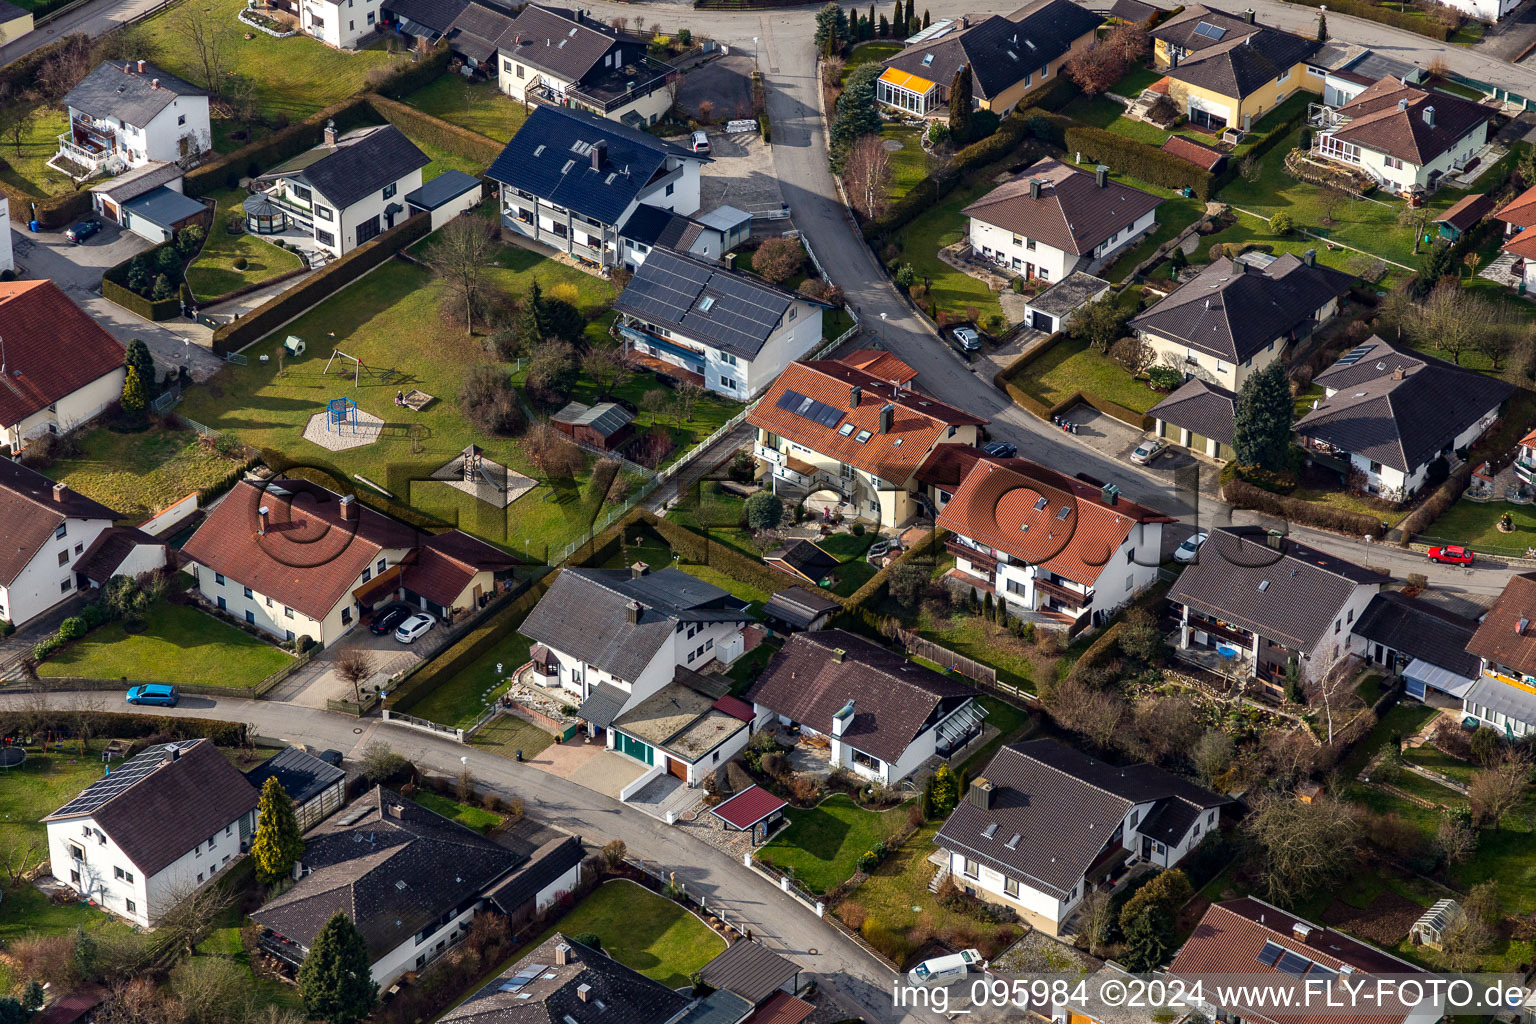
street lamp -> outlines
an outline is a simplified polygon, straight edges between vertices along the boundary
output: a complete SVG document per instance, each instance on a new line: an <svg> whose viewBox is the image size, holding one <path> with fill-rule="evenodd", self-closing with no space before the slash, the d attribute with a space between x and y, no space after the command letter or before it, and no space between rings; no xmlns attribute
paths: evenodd
<svg viewBox="0 0 1536 1024"><path fill-rule="evenodd" d="M755 70L760 71L760 65L758 56L759 42L759 37L753 37L754 49L754 66Z"/></svg>

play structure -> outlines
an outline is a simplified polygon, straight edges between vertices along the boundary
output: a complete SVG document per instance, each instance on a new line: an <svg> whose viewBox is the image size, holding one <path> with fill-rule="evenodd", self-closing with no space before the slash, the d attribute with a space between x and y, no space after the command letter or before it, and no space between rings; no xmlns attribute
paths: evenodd
<svg viewBox="0 0 1536 1024"><path fill-rule="evenodd" d="M326 424L328 432L342 433L346 431L356 434L358 424L358 413L355 401L344 397L329 400L327 407L327 417Z"/></svg>
<svg viewBox="0 0 1536 1024"><path fill-rule="evenodd" d="M11 769L19 766L26 760L26 751L20 746L6 746L0 749L0 769Z"/></svg>
<svg viewBox="0 0 1536 1024"><path fill-rule="evenodd" d="M394 382L402 376L392 368L384 369L370 367L360 359L337 348L332 353L323 372L328 375L333 364L339 359L352 361L354 365L353 374L355 387L360 387L361 378L364 373L368 374L370 378L386 384ZM344 373L344 366L341 372Z"/></svg>
<svg viewBox="0 0 1536 1024"><path fill-rule="evenodd" d="M455 458L432 473L432 479L440 481L496 508L505 508L535 486L535 481L488 458L478 445L471 444L460 452Z"/></svg>
<svg viewBox="0 0 1536 1024"><path fill-rule="evenodd" d="M478 445L472 444L462 451L462 463L463 479L466 484L475 485L483 482L499 492L503 489L501 484L484 472L483 459L484 452Z"/></svg>
<svg viewBox="0 0 1536 1024"><path fill-rule="evenodd" d="M341 451L374 443L379 439L385 425L384 419L359 408L353 399L342 397L329 399L322 409L310 416L303 430L303 438L329 451Z"/></svg>

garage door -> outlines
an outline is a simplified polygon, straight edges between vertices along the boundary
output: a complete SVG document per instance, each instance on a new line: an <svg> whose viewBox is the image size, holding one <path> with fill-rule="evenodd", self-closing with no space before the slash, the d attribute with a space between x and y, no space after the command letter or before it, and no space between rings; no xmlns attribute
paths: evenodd
<svg viewBox="0 0 1536 1024"><path fill-rule="evenodd" d="M1203 436L1191 431L1189 446L1190 450L1201 453L1205 453L1207 446L1207 439Z"/></svg>
<svg viewBox="0 0 1536 1024"><path fill-rule="evenodd" d="M678 778L686 782L688 775L688 766L686 762L673 758L667 758L667 770L669 774Z"/></svg>
<svg viewBox="0 0 1536 1024"><path fill-rule="evenodd" d="M654 765L654 752L652 747L621 732L615 731L615 746L617 750L645 764Z"/></svg>
<svg viewBox="0 0 1536 1024"><path fill-rule="evenodd" d="M1032 327L1037 330L1043 331L1048 333L1054 331L1054 319L1048 314L1038 311L1032 311Z"/></svg>

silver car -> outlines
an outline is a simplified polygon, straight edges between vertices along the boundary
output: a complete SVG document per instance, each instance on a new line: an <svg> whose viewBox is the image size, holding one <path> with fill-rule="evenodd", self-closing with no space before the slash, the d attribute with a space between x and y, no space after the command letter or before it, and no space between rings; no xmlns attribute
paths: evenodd
<svg viewBox="0 0 1536 1024"><path fill-rule="evenodd" d="M1149 465L1162 454L1169 447L1169 442L1161 438L1151 438L1142 441L1130 455L1131 462L1142 465Z"/></svg>
<svg viewBox="0 0 1536 1024"><path fill-rule="evenodd" d="M1196 559L1200 548L1209 536L1208 531L1198 531L1183 542L1173 553L1173 559L1182 564L1193 563Z"/></svg>

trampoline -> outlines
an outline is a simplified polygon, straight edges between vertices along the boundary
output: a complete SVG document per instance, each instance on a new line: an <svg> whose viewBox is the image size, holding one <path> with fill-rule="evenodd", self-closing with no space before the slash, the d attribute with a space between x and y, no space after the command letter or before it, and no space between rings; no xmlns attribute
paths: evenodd
<svg viewBox="0 0 1536 1024"><path fill-rule="evenodd" d="M23 748L14 746L0 747L0 769L10 769L21 765L26 757L26 752Z"/></svg>

